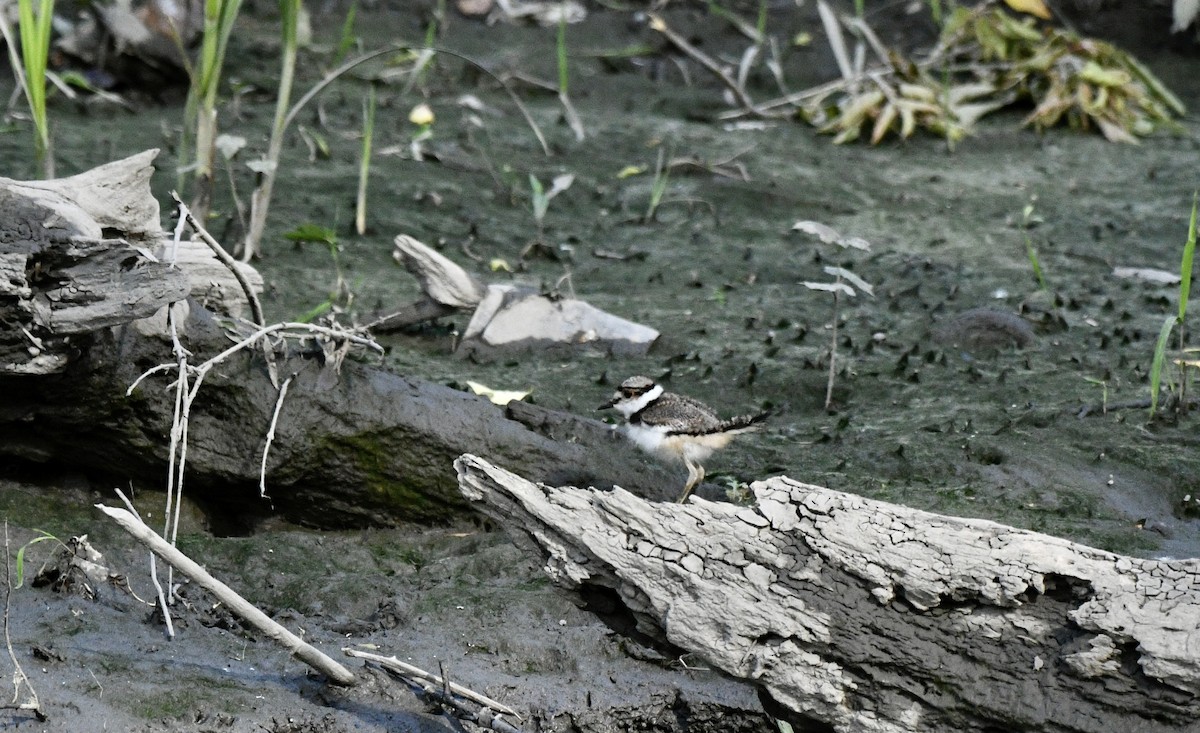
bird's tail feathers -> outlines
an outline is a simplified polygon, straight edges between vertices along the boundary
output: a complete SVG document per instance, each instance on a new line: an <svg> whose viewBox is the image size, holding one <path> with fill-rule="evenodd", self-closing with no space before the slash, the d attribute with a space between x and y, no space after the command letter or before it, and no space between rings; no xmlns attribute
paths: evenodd
<svg viewBox="0 0 1200 733"><path fill-rule="evenodd" d="M771 412L761 412L750 415L744 415L733 417L723 421L711 431L705 432L722 433L737 433L751 432L758 429L763 421L770 417Z"/></svg>

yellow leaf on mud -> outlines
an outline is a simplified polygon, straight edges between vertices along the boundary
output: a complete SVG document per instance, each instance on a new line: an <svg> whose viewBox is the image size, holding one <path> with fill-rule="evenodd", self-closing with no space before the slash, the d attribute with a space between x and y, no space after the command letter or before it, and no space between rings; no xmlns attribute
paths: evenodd
<svg viewBox="0 0 1200 733"><path fill-rule="evenodd" d="M910 137L915 130L916 124L916 119L914 111L909 105L903 104L898 104L901 120L901 127L900 134L902 138L906 139Z"/></svg>
<svg viewBox="0 0 1200 733"><path fill-rule="evenodd" d="M507 262L507 261L501 258L495 258L489 261L489 267L492 272L504 271L505 272L512 272L512 268Z"/></svg>
<svg viewBox="0 0 1200 733"><path fill-rule="evenodd" d="M1119 69L1106 68L1094 61L1088 61L1079 72L1079 77L1085 81L1104 87L1116 87L1128 85L1132 80L1131 74Z"/></svg>
<svg viewBox="0 0 1200 733"><path fill-rule="evenodd" d="M485 397L495 404L500 405L505 405L512 401L519 401L531 394L532 390L524 391L514 391L496 390L479 383L467 380L466 384L474 394Z"/></svg>
<svg viewBox="0 0 1200 733"><path fill-rule="evenodd" d="M905 83L903 82L899 84L899 92L904 97L928 102L932 102L936 101L936 92L928 86L917 84Z"/></svg>
<svg viewBox="0 0 1200 733"><path fill-rule="evenodd" d="M854 140L858 138L862 124L885 100L885 95L881 90L861 94L850 99L842 109L840 116L822 129L823 132L839 131L834 140L834 144L840 144Z"/></svg>
<svg viewBox="0 0 1200 733"><path fill-rule="evenodd" d="M879 143L885 135L896 119L898 110L894 104L886 104L877 118L874 125L871 137L871 144L874 145Z"/></svg>
<svg viewBox="0 0 1200 733"><path fill-rule="evenodd" d="M1005 4L1015 11L1032 15L1044 20L1050 20L1052 16L1049 10L1042 0L1005 0Z"/></svg>
<svg viewBox="0 0 1200 733"><path fill-rule="evenodd" d="M1097 115L1094 119L1101 132L1108 141L1131 144L1139 144L1138 139L1127 129L1119 123Z"/></svg>
<svg viewBox="0 0 1200 733"><path fill-rule="evenodd" d="M623 179L644 173L646 169L641 166L631 165L627 165L620 170L617 174L617 179Z"/></svg>
<svg viewBox="0 0 1200 733"><path fill-rule="evenodd" d="M997 93L999 89L996 83L988 82L977 82L975 83L966 83L953 85L946 90L946 96L948 103L952 106Z"/></svg>
<svg viewBox="0 0 1200 733"><path fill-rule="evenodd" d="M1011 103L1010 98L989 103L979 103L958 105L952 108L959 124L966 128L973 127L978 120L983 116L1003 107Z"/></svg>

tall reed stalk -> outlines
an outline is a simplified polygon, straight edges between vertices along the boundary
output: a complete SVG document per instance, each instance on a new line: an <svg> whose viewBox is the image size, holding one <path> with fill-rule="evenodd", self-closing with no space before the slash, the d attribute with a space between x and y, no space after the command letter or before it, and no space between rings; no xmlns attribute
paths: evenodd
<svg viewBox="0 0 1200 733"><path fill-rule="evenodd" d="M18 0L19 29L22 65L24 73L23 90L28 101L34 129L35 143L35 153L38 165L44 178L53 178L55 174L46 106L46 75L53 16L54 0Z"/></svg>
<svg viewBox="0 0 1200 733"><path fill-rule="evenodd" d="M374 86L369 86L368 94L363 106L363 133L361 154L359 170L359 182L356 201L356 213L355 224L357 233L361 236L366 232L367 195L369 180L369 172L374 130L376 106L376 95Z"/></svg>
<svg viewBox="0 0 1200 733"><path fill-rule="evenodd" d="M280 0L282 52L280 80L273 124L266 157L259 183L252 194L250 220L242 250L242 259L247 262L261 254L261 241L264 231L284 137L289 119L290 100L294 79L299 42L298 31L302 0Z"/></svg>
<svg viewBox="0 0 1200 733"><path fill-rule="evenodd" d="M1157 339L1150 372L1150 418L1154 417L1158 407L1158 400L1165 362L1165 358L1171 332L1177 325L1179 334L1178 340L1180 352L1186 351L1185 325L1190 296L1194 256L1197 240L1197 214L1200 194L1194 194L1188 232L1181 259L1178 307L1176 313L1166 316ZM1185 414L1187 410L1188 363L1182 358L1178 360L1179 372L1178 410Z"/></svg>
<svg viewBox="0 0 1200 733"><path fill-rule="evenodd" d="M185 138L180 158L185 160L188 154L186 135L194 129L194 157L191 171L196 188L193 192L192 212L201 223L206 219L212 193L215 144L217 133L217 95L229 40L233 26L241 5L241 0L205 0L203 32L200 51L196 66L191 69L191 85L185 110Z"/></svg>

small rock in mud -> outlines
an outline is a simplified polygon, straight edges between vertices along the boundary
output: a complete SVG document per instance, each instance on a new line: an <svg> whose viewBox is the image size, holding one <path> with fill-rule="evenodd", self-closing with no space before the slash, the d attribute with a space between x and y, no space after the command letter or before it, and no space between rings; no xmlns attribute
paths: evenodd
<svg viewBox="0 0 1200 733"><path fill-rule="evenodd" d="M1034 342L1035 334L1032 326L1017 314L985 308L977 308L965 311L938 323L933 330L933 339L941 345L956 347L975 355L992 355L1009 348L1025 348Z"/></svg>

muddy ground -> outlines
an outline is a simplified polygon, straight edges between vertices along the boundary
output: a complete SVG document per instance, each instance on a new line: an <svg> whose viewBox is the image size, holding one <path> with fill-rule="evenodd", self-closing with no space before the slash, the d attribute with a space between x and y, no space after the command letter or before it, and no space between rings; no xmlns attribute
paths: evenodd
<svg viewBox="0 0 1200 733"><path fill-rule="evenodd" d="M415 299L418 286L389 256L396 233L414 235L489 280L561 289L664 332L648 357L616 359L594 352L473 363L450 354L465 317L386 337L389 365L408 374L461 386L468 379L503 388L531 388L542 405L589 413L625 375L648 374L727 413L775 409L770 425L709 461L709 480L729 488L773 473L943 513L993 519L1132 555L1194 557L1200 552L1200 524L1185 511L1200 487L1194 415L1150 421L1143 400L1158 326L1176 304L1176 288L1113 278L1115 265L1178 270L1196 174L1197 124L1126 147L1068 129L1039 134L1020 127L1022 110L991 117L951 153L941 140L919 135L906 143L836 147L807 127L785 121L733 128L715 117L727 108L718 85L697 66L666 54L600 59L602 52L659 42L632 11L593 7L587 22L569 27L571 91L588 136L576 142L555 96L512 80L553 149L547 157L503 91L470 65L444 56L413 90L381 85L366 236L352 233L364 81L338 82L300 122L329 142L331 157L312 159L298 135L288 140L262 262L269 319L294 319L329 299L340 267L354 297L339 318L364 321ZM559 597L503 537L464 521L447 528L314 533L272 524L245 538L212 538L197 515L186 529L183 547L274 615L327 649L366 642L432 669L442 660L455 678L535 714L552 729L766 730L751 690L721 680L688 660L648 660ZM168 730L307 731L448 729L403 688L375 673L361 690L334 692L307 678L299 664L237 628L196 591L177 640L167 642L146 606L114 589L92 602L25 587L13 593L13 644L52 717L46 724L6 713L0 726L17 730ZM173 187L181 109L176 91L128 92L137 109L51 105L60 176L153 146L164 148L154 188L164 202ZM41 528L61 537L87 533L143 598L150 594L142 557L89 507L113 488L86 475L8 467L0 503L17 547ZM223 127L262 151L272 111L278 47L269 8L252 6L234 38ZM1184 41L1168 42L1166 7L1131 5L1075 16L1076 26L1132 48L1193 109L1200 101L1195 51ZM554 29L469 22L450 11L439 42L500 74L555 80ZM875 284L875 296L846 303L840 324L842 363L833 411L823 409L832 304L800 284L834 262ZM935 337L955 315L978 307L1023 314L1037 335L1027 347L968 351ZM424 35L426 12L406 6L367 8L356 25L364 48ZM714 54L736 59L747 41L700 7L671 6L666 17ZM652 169L659 153L744 169L746 178L697 169L672 172L657 217L646 221L653 175L617 176L626 165ZM314 18L316 48L302 54L301 90L328 65L345 10L329 6ZM835 67L820 41L788 52L784 71L793 90L831 78ZM542 237L547 247L521 255L539 235L530 210L529 173L543 180L572 172L576 183L549 206ZM872 242L870 254L831 253L790 229L797 220L816 220ZM0 133L0 174L21 179L34 173L27 126L16 121ZM928 21L893 9L877 15L886 40L910 43L929 36ZM770 30L785 43L802 29L822 37L812 7L772 9ZM425 99L438 116L422 162L411 158L408 110ZM322 245L286 243L281 235L304 222L333 228L340 238L337 265ZM222 238L237 239L235 206L220 172L211 229ZM1036 226L1029 230L1051 293L1041 292L1027 257L1022 212L1035 196ZM241 197L253 187L249 171L237 164L233 174ZM149 512L162 496L136 486ZM483 102L481 112L463 106L464 93ZM751 89L768 98L765 72ZM0 95L7 98L12 82L0 73ZM51 542L29 550L40 563Z"/></svg>

